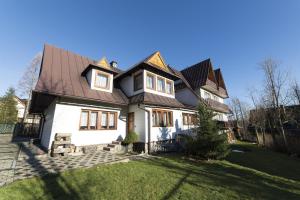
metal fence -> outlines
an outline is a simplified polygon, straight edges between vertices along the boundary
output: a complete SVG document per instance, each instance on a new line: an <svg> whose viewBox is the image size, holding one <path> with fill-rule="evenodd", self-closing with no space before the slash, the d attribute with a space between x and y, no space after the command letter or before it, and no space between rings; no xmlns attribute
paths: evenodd
<svg viewBox="0 0 300 200"><path fill-rule="evenodd" d="M0 123L0 134L12 134L14 132L15 124L10 124L12 123L6 124L8 123Z"/></svg>

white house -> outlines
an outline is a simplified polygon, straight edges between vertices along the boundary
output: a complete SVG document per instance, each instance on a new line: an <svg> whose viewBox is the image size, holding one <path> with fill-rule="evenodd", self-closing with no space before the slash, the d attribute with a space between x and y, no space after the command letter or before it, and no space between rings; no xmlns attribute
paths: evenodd
<svg viewBox="0 0 300 200"><path fill-rule="evenodd" d="M104 58L99 61L95 61L90 59L50 45L45 45L39 79L35 89L32 94L31 113L40 113L42 117L41 143L46 149L50 149L56 133L72 133L71 141L75 146L100 145L108 144L117 140L123 140L128 132L135 131L139 137L139 141L145 144L145 152L149 149L153 143L163 140L174 139L177 134L188 132L195 120L195 111L199 100L204 100L210 105L212 109L219 113L217 120L222 121L227 121L228 106L224 104L224 99L228 97L224 81L220 70L213 70L210 60L204 61L181 71L177 71L165 63L159 52L154 53L142 61L125 71L118 70L116 61L110 63Z"/></svg>

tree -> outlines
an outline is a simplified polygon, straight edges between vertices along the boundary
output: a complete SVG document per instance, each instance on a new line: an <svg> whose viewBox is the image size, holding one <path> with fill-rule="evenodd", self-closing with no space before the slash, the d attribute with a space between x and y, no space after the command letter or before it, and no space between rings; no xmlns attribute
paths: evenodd
<svg viewBox="0 0 300 200"><path fill-rule="evenodd" d="M281 105L285 104L288 95L284 92L287 91L285 87L286 86L287 74L278 69L278 64L275 60L271 59L267 59L260 63L260 65L262 70L263 70L265 77L265 82L264 93L265 101L269 106L270 104L270 109L273 111L271 116L274 123L274 125L278 131L282 136L286 150L289 151L289 148L285 132L283 125L283 118L284 114L281 108Z"/></svg>
<svg viewBox="0 0 300 200"><path fill-rule="evenodd" d="M35 55L35 56L27 67L23 75L19 81L18 88L18 89L23 97L28 99L25 109L25 111L24 115L28 112L28 109L30 105L32 91L34 88L37 82L39 74L39 71L42 59L42 55L43 54L39 53ZM23 117L25 118L26 116Z"/></svg>
<svg viewBox="0 0 300 200"><path fill-rule="evenodd" d="M188 146L188 153L194 156L199 157L205 159L221 159L227 156L229 152L229 147L227 139L227 134L221 133L216 123L212 118L215 116L214 112L207 107L203 102L200 102L199 106L198 106L196 135L195 137L191 137Z"/></svg>
<svg viewBox="0 0 300 200"><path fill-rule="evenodd" d="M243 135L245 135L247 134L248 120L249 110L249 106L246 104L248 103L242 102L238 99L240 98L232 98L230 105L231 108L234 114L236 122L237 127L239 127L240 122L241 123L243 128ZM242 138L240 134L239 136L241 138Z"/></svg>
<svg viewBox="0 0 300 200"><path fill-rule="evenodd" d="M5 123L9 124L17 122L17 113L18 115L17 107L17 103L15 99L15 89L13 88L9 88L6 93L2 98L1 96L0 109L0 123Z"/></svg>
<svg viewBox="0 0 300 200"><path fill-rule="evenodd" d="M292 84L291 88L292 92L292 98L293 98L295 103L298 104L300 104L300 89L299 85L297 81L296 81Z"/></svg>

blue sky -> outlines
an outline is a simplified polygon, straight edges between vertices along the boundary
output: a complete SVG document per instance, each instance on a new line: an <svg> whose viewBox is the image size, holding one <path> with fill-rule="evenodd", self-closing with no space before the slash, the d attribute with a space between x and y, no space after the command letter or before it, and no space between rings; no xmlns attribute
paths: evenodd
<svg viewBox="0 0 300 200"><path fill-rule="evenodd" d="M1 96L9 86L16 86L26 67L36 53L42 51L44 42L96 59L106 56L110 60L117 60L121 69L126 69L155 51L159 50L167 63L180 70L207 58L211 58L215 67L221 67L230 96L246 99L248 87L255 86L259 87L262 82L262 74L257 64L265 58L270 57L280 61L282 66L289 70L291 80L297 78L300 82L300 1L273 0L241 1L236 0L220 1L138 1L68 1L8 1L2 0L0 4L0 93Z"/></svg>

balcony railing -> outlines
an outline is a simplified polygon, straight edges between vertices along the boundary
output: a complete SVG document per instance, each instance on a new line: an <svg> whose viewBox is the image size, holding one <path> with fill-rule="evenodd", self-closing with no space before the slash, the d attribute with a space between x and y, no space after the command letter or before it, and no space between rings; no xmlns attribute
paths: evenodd
<svg viewBox="0 0 300 200"><path fill-rule="evenodd" d="M212 99L207 98L209 99L204 99L204 100L212 109L220 112L229 113L229 107L225 104L219 102Z"/></svg>

